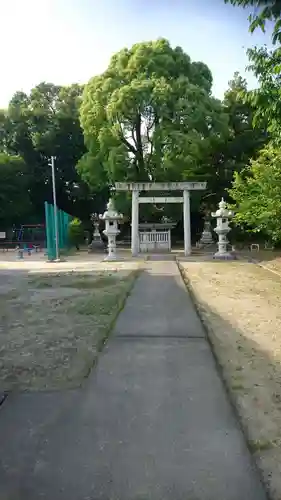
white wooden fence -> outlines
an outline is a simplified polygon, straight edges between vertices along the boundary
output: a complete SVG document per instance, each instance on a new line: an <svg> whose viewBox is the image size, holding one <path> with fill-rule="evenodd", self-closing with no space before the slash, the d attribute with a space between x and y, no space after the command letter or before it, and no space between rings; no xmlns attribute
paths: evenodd
<svg viewBox="0 0 281 500"><path fill-rule="evenodd" d="M139 252L164 251L171 251L171 234L170 230L166 231L159 231L143 232L139 232Z"/></svg>

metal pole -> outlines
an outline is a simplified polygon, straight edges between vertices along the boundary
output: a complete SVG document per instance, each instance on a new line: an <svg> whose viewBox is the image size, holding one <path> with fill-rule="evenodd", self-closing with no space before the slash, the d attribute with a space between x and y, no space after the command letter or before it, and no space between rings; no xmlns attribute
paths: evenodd
<svg viewBox="0 0 281 500"><path fill-rule="evenodd" d="M132 200L131 231L131 248L132 256L137 256L139 252L138 230L139 224L139 191L133 190L132 193Z"/></svg>
<svg viewBox="0 0 281 500"><path fill-rule="evenodd" d="M55 158L53 155L51 158L52 179L53 198L54 210L54 214L55 234L55 240L56 256L56 260L59 260L59 240L58 227L58 223L56 195L55 174Z"/></svg>
<svg viewBox="0 0 281 500"><path fill-rule="evenodd" d="M191 237L190 216L190 194L188 190L184 190L183 193L184 197L183 208L183 212L184 234L184 252L185 256L187 256L191 254Z"/></svg>

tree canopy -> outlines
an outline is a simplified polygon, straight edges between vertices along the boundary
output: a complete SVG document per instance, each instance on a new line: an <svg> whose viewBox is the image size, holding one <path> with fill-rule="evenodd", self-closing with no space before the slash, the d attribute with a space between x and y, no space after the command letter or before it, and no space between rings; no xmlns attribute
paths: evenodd
<svg viewBox="0 0 281 500"><path fill-rule="evenodd" d="M258 88L250 92L244 93L244 98L251 106L254 111L254 117L253 124L267 129L273 137L277 138L279 134L281 113L280 101L281 83L280 85L281 62L281 48L278 43L281 42L281 4L280 0L225 0L225 2L244 7L254 7L255 11L250 17L250 31L254 31L258 26L265 30L267 21L274 21L273 42L278 46L273 50L268 50L266 46L251 48L247 51L250 63L248 67L253 72L257 79L259 84Z"/></svg>
<svg viewBox="0 0 281 500"><path fill-rule="evenodd" d="M229 192L236 205L236 222L249 230L266 234L273 240L281 242L281 198L280 181L281 177L280 162L280 110L278 94L279 83L275 79L268 66L259 66L261 84L260 88L246 94L246 102L252 103L254 116L255 130L260 126L266 129L265 147L261 150L252 151L250 165L240 172L236 169L233 185Z"/></svg>
<svg viewBox="0 0 281 500"><path fill-rule="evenodd" d="M24 162L20 157L8 155L4 153L0 153L0 221L1 229L5 229L21 221L22 217L29 216L31 209L31 204L28 189L29 179L26 166Z"/></svg>
<svg viewBox="0 0 281 500"><path fill-rule="evenodd" d="M243 8L254 7L254 12L250 14L249 18L250 24L250 31L252 32L258 27L265 31L267 21L274 21L274 27L272 37L273 43L280 42L281 40L281 4L280 0L223 0L227 3L230 3L235 6L242 6Z"/></svg>
<svg viewBox="0 0 281 500"><path fill-rule="evenodd" d="M250 64L249 68L253 71L258 80L259 84L258 88L248 93L245 98L250 104L254 111L254 124L258 126L262 125L270 132L272 139L280 141L281 107L280 103L281 89L281 83L280 79L281 67L281 46L274 51L270 51L265 47L248 49L248 53L250 60Z"/></svg>
<svg viewBox="0 0 281 500"><path fill-rule="evenodd" d="M255 232L261 231L269 236L272 240L280 243L281 239L281 228L280 224L281 218L281 151L271 143L264 148L256 160L252 160L250 164L241 174L235 173L235 179L230 194L235 201L238 209L236 216L236 221L241 225Z"/></svg>
<svg viewBox="0 0 281 500"><path fill-rule="evenodd" d="M166 39L134 44L130 49L124 49L113 56L105 72L92 78L86 86L75 84L66 87L44 82L32 89L29 94L18 92L13 96L7 110L0 110L0 144L2 176L2 193L0 213L4 216L9 197L11 206L9 223L20 222L31 213L43 218L43 201L52 201L50 156L55 156L57 195L58 207L79 218L88 221L90 213L103 211L111 186L117 181L159 181L206 180L208 187L202 198L192 196L193 210L210 211L231 186L235 172L237 184L252 173L245 169L251 159L258 160L259 151L276 138L279 120L279 105L274 104L273 92L279 96L279 79L276 75L279 62L275 50L274 57L266 52L259 53L253 49L251 62L261 83L259 90L249 93L245 80L236 72L222 101L212 97L212 74L204 62L192 62L189 56L179 47L173 48ZM160 206L142 208L143 217L157 219L162 215ZM128 196L121 194L117 199L120 210L129 212ZM181 216L177 206L167 206L164 213L177 219ZM11 189L14 168L15 190ZM236 197L235 185L230 196ZM22 212L18 201L22 196Z"/></svg>
<svg viewBox="0 0 281 500"><path fill-rule="evenodd" d="M113 183L117 180L173 180L205 178L205 159L212 148L221 143L228 132L228 116L223 111L220 101L211 97L212 76L208 67L203 62L191 62L190 58L180 47L172 48L167 40L161 39L156 41L136 44L130 49L124 49L113 56L107 69L104 73L91 79L84 89L81 110L81 121L88 153L79 163L79 169L84 179L94 185L100 179Z"/></svg>
<svg viewBox="0 0 281 500"><path fill-rule="evenodd" d="M32 89L29 95L22 92L17 92L10 101L8 110L0 113L0 128L1 150L8 154L21 156L28 171L30 198L38 218L44 214L44 201L52 201L51 171L49 166L50 156L55 156L57 198L58 206L69 213L84 218L88 218L92 210L96 210L100 204L100 198L107 197L107 189L104 187L104 193L91 193L88 185L81 178L76 169L77 162L85 152L84 139L79 120L79 109L83 87L77 84L65 87L43 82Z"/></svg>
<svg viewBox="0 0 281 500"><path fill-rule="evenodd" d="M229 192L235 203L237 212L236 219L237 223L253 231L261 231L275 241L281 241L281 201L280 178L281 173L280 166L280 143L281 109L280 105L281 87L280 81L281 65L281 49L279 45L273 50L269 50L265 47L247 49L250 62L249 68L253 71L259 82L259 87L251 91L242 90L241 94L244 104L248 104L252 110L254 126L265 130L268 142L258 154L252 154L252 159L249 166L240 172L236 171L232 188ZM266 26L266 21L270 20L275 22L273 37L273 43L278 44L281 40L281 22L280 18L281 10L281 1L263 1L229 0L234 5L255 6L259 9L250 19L250 30L252 31L259 26L264 30Z"/></svg>
<svg viewBox="0 0 281 500"><path fill-rule="evenodd" d="M253 127L253 121L254 115L252 105L245 100L244 96L248 94L247 83L237 71L230 82L222 103L224 112L228 115L228 134L224 141L213 151L208 159L208 163L213 165L212 174L208 180L208 190L213 194L208 197L208 201L213 201L215 204L219 198L226 195L226 190L231 187L234 172L239 172L247 166L251 158L255 158L260 150L268 140L268 135L264 128L259 126Z"/></svg>

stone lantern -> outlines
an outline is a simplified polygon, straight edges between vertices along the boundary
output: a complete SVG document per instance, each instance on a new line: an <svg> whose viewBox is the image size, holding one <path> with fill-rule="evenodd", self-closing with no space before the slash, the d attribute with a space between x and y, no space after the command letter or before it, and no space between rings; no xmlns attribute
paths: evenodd
<svg viewBox="0 0 281 500"><path fill-rule="evenodd" d="M199 243L200 246L211 245L214 243L212 233L211 223L208 219L207 216L204 221L204 227L200 238Z"/></svg>
<svg viewBox="0 0 281 500"><path fill-rule="evenodd" d="M214 259L235 259L234 255L227 251L227 246L228 242L227 235L231 229L229 226L229 220L234 216L233 212L228 210L226 203L222 197L222 199L219 204L219 209L211 214L217 221L217 225L214 229L218 236L218 251L214 255Z"/></svg>
<svg viewBox="0 0 281 500"><path fill-rule="evenodd" d="M117 259L116 250L116 237L120 232L118 228L118 221L121 221L123 219L123 215L118 213L115 209L114 202L111 197L107 205L107 209L103 214L99 216L100 219L105 221L105 230L102 232L108 237L108 254L105 260L111 261Z"/></svg>
<svg viewBox="0 0 281 500"><path fill-rule="evenodd" d="M88 245L89 252L97 251L105 248L101 238L99 230L99 214L94 212L91 216L91 220L94 227L94 231L92 236L92 240L89 246Z"/></svg>

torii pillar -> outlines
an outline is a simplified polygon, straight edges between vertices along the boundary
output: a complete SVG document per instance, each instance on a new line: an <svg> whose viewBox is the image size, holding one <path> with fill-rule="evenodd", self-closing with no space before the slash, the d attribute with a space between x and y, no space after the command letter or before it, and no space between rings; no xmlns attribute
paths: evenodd
<svg viewBox="0 0 281 500"><path fill-rule="evenodd" d="M119 182L115 184L115 191L132 191L132 208L131 217L132 221L131 226L131 248L132 256L137 256L139 252L139 237L138 233L139 219L139 191L182 191L184 197L171 199L170 201L180 202L183 203L183 215L184 237L184 252L185 256L191 255L191 232L190 209L190 191L197 190L205 190L207 182L159 182L155 183L151 182L137 183L127 183ZM154 202L159 202L169 203L169 199L170 198L156 197ZM147 198L147 202L153 202L151 198Z"/></svg>

